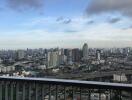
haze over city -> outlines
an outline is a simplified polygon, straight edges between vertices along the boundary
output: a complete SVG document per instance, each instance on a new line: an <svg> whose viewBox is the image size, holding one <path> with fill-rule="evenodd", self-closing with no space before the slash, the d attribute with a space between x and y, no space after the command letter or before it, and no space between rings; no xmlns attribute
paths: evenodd
<svg viewBox="0 0 132 100"><path fill-rule="evenodd" d="M81 48L84 42L88 43L89 47L126 47L131 46L132 38L132 26L131 22L132 12L130 9L132 8L132 0L108 0L110 1L102 0L46 0L1 0L0 3L0 40L0 49L16 49L21 48L19 49L28 48L48 48L57 47L72 48L76 47Z"/></svg>

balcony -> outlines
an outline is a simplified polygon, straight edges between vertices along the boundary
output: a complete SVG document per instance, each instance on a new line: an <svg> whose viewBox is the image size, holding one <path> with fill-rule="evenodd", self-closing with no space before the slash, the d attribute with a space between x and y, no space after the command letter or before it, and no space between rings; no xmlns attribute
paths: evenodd
<svg viewBox="0 0 132 100"><path fill-rule="evenodd" d="M132 100L132 84L128 84L110 83L101 82L87 81L70 80L56 79L36 78L30 78L12 77L0 77L0 100Z"/></svg>

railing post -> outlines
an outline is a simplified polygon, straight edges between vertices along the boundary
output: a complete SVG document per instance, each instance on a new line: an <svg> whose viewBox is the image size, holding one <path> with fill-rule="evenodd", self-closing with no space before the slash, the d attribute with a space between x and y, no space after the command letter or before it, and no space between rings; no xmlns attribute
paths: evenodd
<svg viewBox="0 0 132 100"><path fill-rule="evenodd" d="M82 88L80 86L80 100L82 100Z"/></svg>
<svg viewBox="0 0 132 100"><path fill-rule="evenodd" d="M44 85L42 85L42 91L41 89L42 94L41 92L42 96L42 100L44 100L45 96L44 97L45 93L44 95L44 88L45 90Z"/></svg>
<svg viewBox="0 0 132 100"><path fill-rule="evenodd" d="M8 82L5 82L5 100L8 100Z"/></svg>
<svg viewBox="0 0 132 100"><path fill-rule="evenodd" d="M109 90L110 96L110 100L112 100L112 90Z"/></svg>
<svg viewBox="0 0 132 100"><path fill-rule="evenodd" d="M58 86L56 84L56 100L58 100Z"/></svg>
<svg viewBox="0 0 132 100"><path fill-rule="evenodd" d="M128 91L130 94L130 98L128 99L132 100L132 91Z"/></svg>
<svg viewBox="0 0 132 100"><path fill-rule="evenodd" d="M51 100L51 84L49 84L49 100Z"/></svg>
<svg viewBox="0 0 132 100"><path fill-rule="evenodd" d="M31 100L31 84L29 82L28 87L28 93L29 91L28 96L28 100Z"/></svg>
<svg viewBox="0 0 132 100"><path fill-rule="evenodd" d="M66 87L64 85L64 100L66 100Z"/></svg>
<svg viewBox="0 0 132 100"><path fill-rule="evenodd" d="M16 100L19 100L19 83L16 82Z"/></svg>
<svg viewBox="0 0 132 100"><path fill-rule="evenodd" d="M130 100L132 100L132 91L128 91L130 92Z"/></svg>
<svg viewBox="0 0 132 100"><path fill-rule="evenodd" d="M38 85L39 84L35 83L35 97L36 99L34 100L38 100Z"/></svg>
<svg viewBox="0 0 132 100"><path fill-rule="evenodd" d="M119 92L119 100L122 100L122 94L120 89Z"/></svg>
<svg viewBox="0 0 132 100"><path fill-rule="evenodd" d="M88 100L91 100L91 90L88 90Z"/></svg>
<svg viewBox="0 0 132 100"><path fill-rule="evenodd" d="M105 92L106 100L107 100L111 99L109 97L109 91L108 88ZM106 93L106 91L107 91L107 92Z"/></svg>
<svg viewBox="0 0 132 100"><path fill-rule="evenodd" d="M0 100L2 100L2 82L0 82Z"/></svg>
<svg viewBox="0 0 132 100"><path fill-rule="evenodd" d="M101 100L101 90L99 88L99 100Z"/></svg>
<svg viewBox="0 0 132 100"><path fill-rule="evenodd" d="M22 100L25 100L25 84L24 82L22 89Z"/></svg>
<svg viewBox="0 0 132 100"><path fill-rule="evenodd" d="M72 100L74 99L74 87L72 85Z"/></svg>
<svg viewBox="0 0 132 100"><path fill-rule="evenodd" d="M11 93L10 94L12 95L10 97L12 98L9 100L13 100L14 94L14 83L12 82L10 83L11 87L11 91L10 89Z"/></svg>

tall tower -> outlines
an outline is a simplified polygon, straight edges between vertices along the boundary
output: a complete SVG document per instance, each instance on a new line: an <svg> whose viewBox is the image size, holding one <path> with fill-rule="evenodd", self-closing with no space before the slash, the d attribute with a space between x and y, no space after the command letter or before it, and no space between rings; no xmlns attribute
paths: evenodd
<svg viewBox="0 0 132 100"><path fill-rule="evenodd" d="M86 42L83 46L82 50L83 54L83 58L84 60L88 59L88 46Z"/></svg>
<svg viewBox="0 0 132 100"><path fill-rule="evenodd" d="M97 60L101 60L101 50L96 50L96 58Z"/></svg>
<svg viewBox="0 0 132 100"><path fill-rule="evenodd" d="M47 61L48 59L48 67L56 67L58 64L58 57L59 59L58 51L52 51L48 52Z"/></svg>

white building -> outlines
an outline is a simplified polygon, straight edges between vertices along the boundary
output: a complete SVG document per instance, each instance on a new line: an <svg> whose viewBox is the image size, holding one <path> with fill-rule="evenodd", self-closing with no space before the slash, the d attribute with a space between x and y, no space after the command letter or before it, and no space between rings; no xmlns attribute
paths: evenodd
<svg viewBox="0 0 132 100"><path fill-rule="evenodd" d="M48 67L56 67L59 63L59 56L57 51L51 51L53 52L48 52L47 58L48 62Z"/></svg>
<svg viewBox="0 0 132 100"><path fill-rule="evenodd" d="M1 70L1 72L6 73L7 72L7 68L6 67L2 67Z"/></svg>
<svg viewBox="0 0 132 100"><path fill-rule="evenodd" d="M37 68L41 70L45 70L46 69L46 65L41 65L37 67Z"/></svg>
<svg viewBox="0 0 132 100"><path fill-rule="evenodd" d="M125 74L114 74L113 76L113 80L119 82L126 82L127 80L127 78Z"/></svg>

